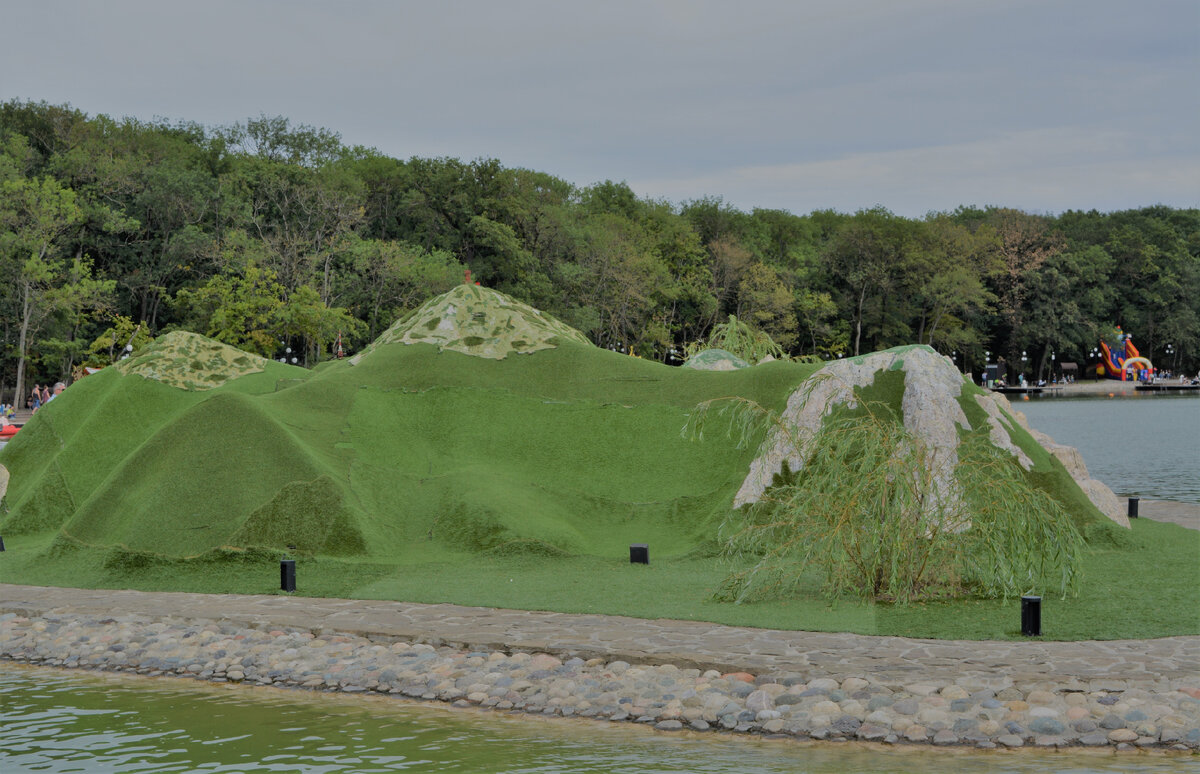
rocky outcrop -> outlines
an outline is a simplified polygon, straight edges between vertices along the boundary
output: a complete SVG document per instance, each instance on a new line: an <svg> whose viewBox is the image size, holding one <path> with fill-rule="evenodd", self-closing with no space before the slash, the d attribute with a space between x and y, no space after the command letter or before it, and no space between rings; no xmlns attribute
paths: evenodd
<svg viewBox="0 0 1200 774"><path fill-rule="evenodd" d="M1129 529L1130 525L1126 511L1122 509L1120 501L1110 488L1098 480L1087 478L1076 482L1096 507L1110 519L1119 525Z"/></svg>
<svg viewBox="0 0 1200 774"><path fill-rule="evenodd" d="M800 471L813 450L811 444L824 419L836 406L856 407L858 400L855 390L873 385L879 372L898 370L904 372L904 391L901 403L905 428L923 443L943 507L951 513L961 497L953 473L958 461L959 429L970 427L959 401L965 383L962 376L947 359L926 346L912 346L831 362L799 386L790 396L780 420L783 428L770 432L734 499L734 507L759 500L785 461L791 470ZM1111 489L1089 477L1081 456L1075 449L1054 443L1048 436L1030 428L1023 414L1014 410L1001 393L976 394L975 401L987 416L991 443L1013 455L1021 466L1029 471L1034 464L1026 452L1013 442L1011 432L1017 425L1027 431L1060 461L1096 507L1113 521L1128 528L1128 521Z"/></svg>
<svg viewBox="0 0 1200 774"><path fill-rule="evenodd" d="M1010 428L1014 422L1013 412L1007 399L1001 393L990 393L975 395L977 404L987 413L989 420L989 439L993 445L1005 450L1014 456L1025 470L1030 470L1033 466L1033 462L1024 451L1011 440Z"/></svg>
<svg viewBox="0 0 1200 774"><path fill-rule="evenodd" d="M925 443L937 488L948 505L958 498L952 472L957 462L958 429L970 426L957 400L963 383L962 375L944 358L929 348L916 346L889 350L830 363L804 382L790 396L781 420L791 431L775 430L767 439L763 451L752 463L749 472L734 500L734 507L758 500L786 460L790 470L799 471L811 452L812 439L820 429L823 418L839 404L854 408L858 402L854 389L870 386L880 371L899 370L905 373L902 407L905 428Z"/></svg>

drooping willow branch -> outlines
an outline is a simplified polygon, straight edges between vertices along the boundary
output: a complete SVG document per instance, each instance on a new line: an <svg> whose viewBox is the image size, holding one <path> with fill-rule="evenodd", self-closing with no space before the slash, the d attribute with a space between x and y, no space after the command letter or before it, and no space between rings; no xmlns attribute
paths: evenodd
<svg viewBox="0 0 1200 774"><path fill-rule="evenodd" d="M702 403L690 416L684 434L699 441L714 424L744 448L767 436L771 446L795 449L803 462L795 472L785 462L759 501L732 512L719 529L725 557L752 564L728 575L715 595L720 599L739 602L788 596L814 576L827 596L849 596L902 602L957 595L1007 596L1056 587L1063 595L1076 588L1083 540L1058 502L1029 484L1012 456L992 446L983 432L963 432L952 497L935 480L928 447L883 403L860 403L855 409L835 408L815 432L795 427L778 414L742 397Z"/></svg>

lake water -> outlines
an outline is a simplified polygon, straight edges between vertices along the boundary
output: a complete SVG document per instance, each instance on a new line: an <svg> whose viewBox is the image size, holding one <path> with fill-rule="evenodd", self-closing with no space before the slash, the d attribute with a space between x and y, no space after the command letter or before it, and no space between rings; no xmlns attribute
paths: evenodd
<svg viewBox="0 0 1200 774"><path fill-rule="evenodd" d="M385 697L334 695L241 686L223 686L176 679L80 672L0 662L0 771L9 774L24 772L276 772L520 772L524 774L682 772L723 774L825 772L924 772L1103 773L1136 770L1150 774L1173 772L1193 763L1191 758L1153 754L1071 751L978 752L911 748L871 748L854 744L802 744L785 740L655 732L640 726L569 720L544 720L410 703Z"/></svg>
<svg viewBox="0 0 1200 774"><path fill-rule="evenodd" d="M1133 393L1127 395L1074 397L1038 397L1025 401L1013 401L1014 408L1025 413L1031 426L1050 435L1059 443L1075 447L1081 452L1090 475L1108 485L1118 496L1200 503L1200 394L1169 395Z"/></svg>

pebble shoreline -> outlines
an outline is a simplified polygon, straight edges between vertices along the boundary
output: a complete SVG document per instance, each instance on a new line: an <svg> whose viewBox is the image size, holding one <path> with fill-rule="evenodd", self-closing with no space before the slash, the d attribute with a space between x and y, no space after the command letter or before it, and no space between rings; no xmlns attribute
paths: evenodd
<svg viewBox="0 0 1200 774"><path fill-rule="evenodd" d="M592 658L563 658L545 653L475 650L296 628L257 628L221 621L127 614L103 617L53 614L30 616L9 612L0 615L0 660L43 665L347 693L369 692L503 711L648 724L662 731L691 730L786 736L797 739L990 748L1110 747L1118 750L1153 749L1200 753L1200 691L1195 680L1161 680L1151 689L1104 680L1015 684L1005 677L962 676L940 680L926 677L907 683L866 674L838 679L793 673L752 675Z"/></svg>

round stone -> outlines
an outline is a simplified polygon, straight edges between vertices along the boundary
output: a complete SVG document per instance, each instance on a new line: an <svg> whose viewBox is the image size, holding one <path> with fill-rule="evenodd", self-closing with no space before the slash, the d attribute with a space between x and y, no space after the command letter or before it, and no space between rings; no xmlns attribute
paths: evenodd
<svg viewBox="0 0 1200 774"><path fill-rule="evenodd" d="M1050 736L1055 736L1063 734L1066 730L1064 724L1052 717L1034 717L1029 724L1029 729L1035 733Z"/></svg>
<svg viewBox="0 0 1200 774"><path fill-rule="evenodd" d="M1138 738L1138 734L1134 730L1123 728L1109 731L1108 737L1110 741L1121 743L1133 742Z"/></svg>
<svg viewBox="0 0 1200 774"><path fill-rule="evenodd" d="M870 684L867 680L857 677L850 677L843 681L841 685L841 690L850 695L852 695L858 691L865 689Z"/></svg>

